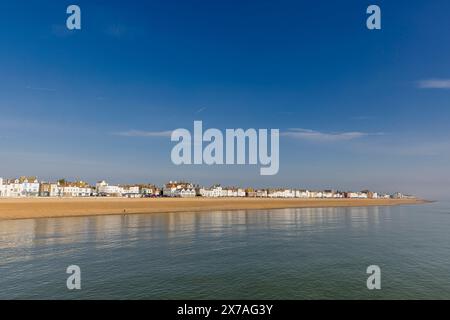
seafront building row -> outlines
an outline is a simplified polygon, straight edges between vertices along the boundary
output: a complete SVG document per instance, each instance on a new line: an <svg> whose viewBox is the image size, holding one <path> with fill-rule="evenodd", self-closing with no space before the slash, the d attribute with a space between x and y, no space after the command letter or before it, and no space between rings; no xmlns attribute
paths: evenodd
<svg viewBox="0 0 450 320"><path fill-rule="evenodd" d="M327 198L332 199L343 198L366 199L395 198L413 198L398 192L392 195L379 193L366 190L357 192L349 191L324 190L318 191L303 189L281 188L258 189L235 187L223 187L220 185L214 185L210 187L204 187L186 182L171 181L160 187L153 184L111 185L104 181L98 181L94 187L83 181L70 182L63 179L53 182L48 182L40 181L35 177L22 177L14 179L6 179L0 178L0 197L16 198L19 197L127 197L131 198L150 197L180 197L184 198L195 197L217 198L224 197L276 198Z"/></svg>

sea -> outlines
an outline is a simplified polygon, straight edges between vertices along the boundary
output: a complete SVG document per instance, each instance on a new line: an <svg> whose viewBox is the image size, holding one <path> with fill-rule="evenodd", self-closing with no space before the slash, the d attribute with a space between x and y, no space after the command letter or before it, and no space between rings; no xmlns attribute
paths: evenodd
<svg viewBox="0 0 450 320"><path fill-rule="evenodd" d="M231 299L235 300L258 299L278 300L345 299L450 299L450 202L437 202L420 205L334 208L313 208L172 213L29 219L0 221L0 299ZM378 267L379 289L369 289L367 283L373 266ZM73 287L74 283L79 284L79 290Z"/></svg>

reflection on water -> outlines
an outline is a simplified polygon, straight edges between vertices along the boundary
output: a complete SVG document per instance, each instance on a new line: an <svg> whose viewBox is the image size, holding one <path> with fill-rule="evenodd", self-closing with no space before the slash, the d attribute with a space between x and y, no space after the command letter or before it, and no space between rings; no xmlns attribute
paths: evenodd
<svg viewBox="0 0 450 320"><path fill-rule="evenodd" d="M448 207L432 205L409 207L311 208L251 211L230 211L202 213L183 213L16 220L0 222L0 298L253 298L430 298L450 297L450 286L448 282L450 249L448 233L450 224L450 216L439 214ZM384 289L376 294L365 289L365 268L371 264L379 264L384 272ZM81 266L83 277L83 290L69 293L65 287L65 269L70 263ZM446 275L447 281L441 280L440 275Z"/></svg>
<svg viewBox="0 0 450 320"><path fill-rule="evenodd" d="M275 229L281 229L287 232L292 231L321 232L330 228L346 227L364 230L375 228L380 224L379 207L358 207L354 208L317 208L283 209L268 211L222 211L206 213L177 213L153 214L149 220L149 215L119 215L65 218L12 220L0 222L0 249L13 247L53 246L67 243L80 242L87 240L85 235L89 235L89 240L114 241L117 237L121 238L125 236L130 239L137 240L139 236L148 239L152 239L152 229L165 230L167 238L178 238L182 234L194 234L206 230L214 232L215 236L220 236L229 232L245 232L252 228ZM388 221L390 206L384 209L384 222ZM148 229L149 233L141 232Z"/></svg>

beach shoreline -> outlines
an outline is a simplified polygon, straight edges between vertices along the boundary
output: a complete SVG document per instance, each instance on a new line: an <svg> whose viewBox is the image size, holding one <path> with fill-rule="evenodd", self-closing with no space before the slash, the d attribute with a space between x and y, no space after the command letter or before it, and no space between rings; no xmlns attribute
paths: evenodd
<svg viewBox="0 0 450 320"><path fill-rule="evenodd" d="M298 208L347 207L389 206L404 205L414 205L428 203L429 201L418 199L299 199L233 198L140 198L136 199L122 198L22 198L10 199L0 199L0 220L8 220L42 218L72 217L110 215L139 214L180 212L251 210Z"/></svg>

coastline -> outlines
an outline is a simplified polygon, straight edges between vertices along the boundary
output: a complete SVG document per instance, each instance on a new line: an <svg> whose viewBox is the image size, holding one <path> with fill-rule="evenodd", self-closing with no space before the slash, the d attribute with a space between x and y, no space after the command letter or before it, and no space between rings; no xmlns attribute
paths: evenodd
<svg viewBox="0 0 450 320"><path fill-rule="evenodd" d="M21 199L0 199L0 221L7 220L42 218L70 217L89 216L135 214L143 214L177 212L236 210L253 210L299 208L342 207L392 206L401 205L415 205L431 202L419 199L300 199L296 198L292 199L230 198L141 198L137 199L119 198L23 198Z"/></svg>

